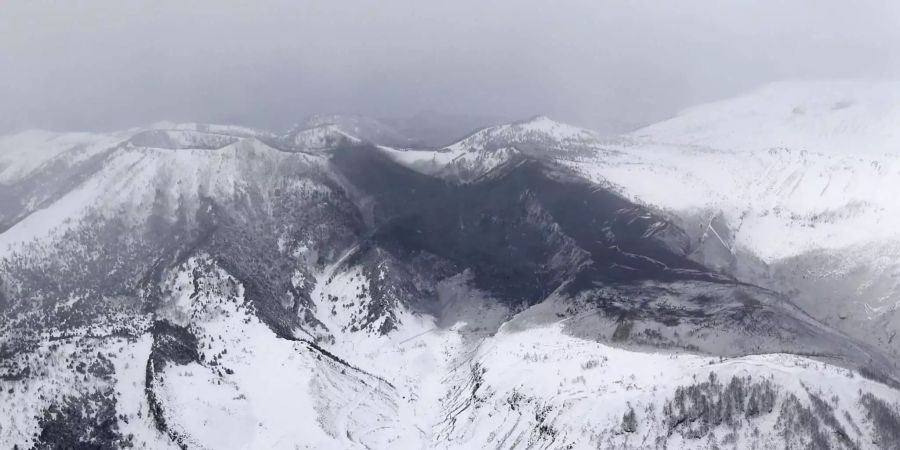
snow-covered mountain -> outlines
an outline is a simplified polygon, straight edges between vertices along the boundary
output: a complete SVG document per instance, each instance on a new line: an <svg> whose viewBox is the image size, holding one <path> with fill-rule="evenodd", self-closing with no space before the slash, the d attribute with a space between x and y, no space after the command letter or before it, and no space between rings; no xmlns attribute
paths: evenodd
<svg viewBox="0 0 900 450"><path fill-rule="evenodd" d="M481 177L499 166L522 157L558 160L576 160L595 157L606 152L605 148L608 141L600 137L597 133L555 121L545 116L537 116L527 120L481 129L458 141L438 150L396 149L384 145L381 149L398 162L423 173L434 175L453 181L467 182Z"/></svg>
<svg viewBox="0 0 900 450"><path fill-rule="evenodd" d="M900 111L900 84L893 82L778 82L737 98L691 108L676 117L609 141L597 138L592 133L542 119L544 129L569 130L558 137L561 143L571 136L580 137L570 148L594 149L575 155L550 145L542 147L553 151L532 155L564 165L596 183L608 187L638 203L657 208L678 219L692 236L693 258L739 279L787 293L812 315L856 337L882 347L900 357L900 342L893 339L899 323L895 312L900 304L900 263L896 263L900 241L900 213L893 193L900 190L900 150L895 130ZM546 136L511 125L484 130L442 152L388 152L399 162L417 170L463 181L481 176L521 152L513 145L544 141Z"/></svg>
<svg viewBox="0 0 900 450"><path fill-rule="evenodd" d="M678 134L670 122L611 140L543 117L483 129L441 149L414 149L370 119L322 116L283 135L240 127L167 123L109 134L28 132L0 139L0 442L6 448L454 448L896 448L900 426L899 359L887 334L898 329L892 305L896 279L895 210L888 192L900 173L890 156L815 148L736 148ZM828 85L784 84L776 89L833 91ZM872 108L864 95L834 114ZM702 138L728 135L724 116ZM767 115L765 100L756 99L753 110ZM707 123L686 113L673 121Z"/></svg>
<svg viewBox="0 0 900 450"><path fill-rule="evenodd" d="M632 136L657 142L710 147L722 150L757 151L772 148L788 148L798 151L843 155L900 155L900 132L897 128L900 117L900 81L848 81L812 81L772 83L738 97L691 108L671 119L633 132Z"/></svg>
<svg viewBox="0 0 900 450"><path fill-rule="evenodd" d="M849 334L885 348L896 357L900 350L892 336L898 329L897 307L900 303L899 264L896 258L900 235L900 213L893 193L900 190L900 148L895 125L900 117L900 84L891 82L842 82L775 83L738 98L689 109L675 118L634 132L615 147L617 158L604 157L595 162L572 164L582 173L596 181L613 184L632 199L671 211L697 226L699 239L712 242L699 248L718 248L720 266L741 279L789 293L796 303L818 318Z"/></svg>
<svg viewBox="0 0 900 450"><path fill-rule="evenodd" d="M297 129L318 129L324 127L328 127L341 133L374 144L402 148L407 148L417 146L417 142L383 121L370 117L358 115L327 114L320 114L309 117L302 125L298 125Z"/></svg>
<svg viewBox="0 0 900 450"><path fill-rule="evenodd" d="M283 139L289 147L302 151L311 152L324 151L345 145L349 145L358 144L362 142L359 138L344 131L341 127L331 124L327 124L309 128L301 127L294 130Z"/></svg>

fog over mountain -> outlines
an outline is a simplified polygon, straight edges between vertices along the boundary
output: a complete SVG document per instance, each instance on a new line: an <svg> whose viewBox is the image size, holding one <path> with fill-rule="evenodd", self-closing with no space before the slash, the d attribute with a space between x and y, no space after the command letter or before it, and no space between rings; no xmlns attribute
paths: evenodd
<svg viewBox="0 0 900 450"><path fill-rule="evenodd" d="M898 6L887 2L531 2L201 2L5 2L0 10L0 449L70 450L521 449L727 449L900 450L900 94Z"/></svg>
<svg viewBox="0 0 900 450"><path fill-rule="evenodd" d="M361 114L383 118L405 118L425 111L476 117L497 123L543 114L603 132L627 130L666 118L687 106L737 94L769 81L899 76L900 70L900 6L890 1L805 0L790 2L753 2L694 0L674 2L580 1L419 2L415 0L328 2L274 0L263 3L231 1L155 2L102 0L87 2L4 1L0 8L0 131L34 128L58 130L113 130L164 120L243 124L283 131L313 113Z"/></svg>

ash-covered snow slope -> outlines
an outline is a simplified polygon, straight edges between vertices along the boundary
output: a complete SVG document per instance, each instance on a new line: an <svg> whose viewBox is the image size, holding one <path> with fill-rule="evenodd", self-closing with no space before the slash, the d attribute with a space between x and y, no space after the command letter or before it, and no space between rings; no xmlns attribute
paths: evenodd
<svg viewBox="0 0 900 450"><path fill-rule="evenodd" d="M765 284L777 289L795 294L799 284L807 288L794 299L811 312L823 308L839 314L817 316L836 324L851 316L868 317L875 311L893 314L900 299L896 276L900 267L895 256L900 237L900 211L893 193L900 191L900 158L806 152L788 148L740 152L645 142L618 146L616 157L602 157L590 162L568 164L596 182L613 186L633 200L663 209L683 219L695 237L696 257L746 281ZM846 324L845 330L873 330L870 326L856 322ZM808 279L831 285L828 290L818 289ZM891 331L878 338L886 343Z"/></svg>
<svg viewBox="0 0 900 450"><path fill-rule="evenodd" d="M395 448L737 448L788 446L803 448L895 448L900 421L900 392L893 377L897 361L811 318L783 295L734 280L695 255L695 234L675 218L630 200L587 169L623 152L588 133L541 118L480 131L468 144L426 154L478 154L464 170L414 172L400 156L418 153L363 144L364 139L301 140L243 128L171 124L120 133L82 158L80 146L35 151L53 163L25 161L29 174L1 184L19 207L0 236L0 446L27 448ZM29 150L19 150L6 163L19 165Z"/></svg>
<svg viewBox="0 0 900 450"><path fill-rule="evenodd" d="M790 148L775 148L750 152L736 152L706 148L650 143L627 143L611 148L617 151L614 155L571 164L596 181L614 185L633 199L672 211L712 215L720 214L734 234L733 245L748 249L767 263L817 249L835 249L887 239L897 239L900 215L894 205L893 193L900 187L900 158L884 156L842 155L808 152Z"/></svg>
<svg viewBox="0 0 900 450"><path fill-rule="evenodd" d="M673 119L636 131L608 149L612 152L589 161L573 161L569 165L597 182L613 186L633 200L670 211L696 230L696 257L746 281L765 285L791 295L795 302L821 320L900 356L900 347L893 337L900 329L896 311L900 305L900 264L896 258L900 235L900 209L893 193L900 191L900 151L896 124L900 121L900 84L893 82L844 82L775 83L738 98L691 108Z"/></svg>
<svg viewBox="0 0 900 450"><path fill-rule="evenodd" d="M600 139L596 134L542 119L484 129L441 151L400 151L384 147L384 151L403 165L456 182L470 182L524 155L566 165L599 185L616 190L636 202L653 207L679 219L691 238L691 257L721 272L786 293L817 318L900 356L900 341L893 338L900 328L897 311L900 304L900 262L900 208L894 196L900 189L900 159L897 146L900 83L868 81L777 82L736 98L691 108L676 117L614 139Z"/></svg>
<svg viewBox="0 0 900 450"><path fill-rule="evenodd" d="M894 206L893 192L900 188L900 165L897 124L900 113L900 84L885 82L779 82L738 98L692 108L673 119L613 139L603 138L595 133L542 117L484 129L438 151L410 151L383 148L394 159L412 168L452 180L474 179L520 154L564 162L601 184L612 185L633 199L671 211L720 212L735 234L734 245L745 247L767 262L818 249L835 249L899 236L900 214Z"/></svg>

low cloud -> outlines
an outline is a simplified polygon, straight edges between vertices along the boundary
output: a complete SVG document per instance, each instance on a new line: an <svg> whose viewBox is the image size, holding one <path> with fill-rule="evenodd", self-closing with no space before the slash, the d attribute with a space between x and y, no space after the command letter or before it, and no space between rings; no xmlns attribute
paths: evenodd
<svg viewBox="0 0 900 450"><path fill-rule="evenodd" d="M747 2L712 0L656 1L477 1L425 2L412 0L327 2L299 1L238 2L205 0L189 1L82 2L6 1L0 6L0 132L32 127L64 130L124 128L160 120L223 122L282 129L316 112L346 112L388 117L410 116L422 111L512 119L540 113L600 130L616 130L662 119L689 105L735 94L765 82L788 79L868 77L900 77L900 7L893 1L843 1Z"/></svg>

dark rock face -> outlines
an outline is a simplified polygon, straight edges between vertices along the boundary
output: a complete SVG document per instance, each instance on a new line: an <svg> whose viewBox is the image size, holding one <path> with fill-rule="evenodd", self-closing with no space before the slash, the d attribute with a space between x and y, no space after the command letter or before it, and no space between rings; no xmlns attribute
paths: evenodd
<svg viewBox="0 0 900 450"><path fill-rule="evenodd" d="M677 227L616 195L533 160L523 160L477 183L457 185L409 171L368 148L348 148L336 153L332 161L363 195L375 199L371 239L402 258L421 251L430 253L474 272L476 285L509 301L536 303L574 276L576 283L573 289L596 282L626 282L638 280L721 279L716 275L686 258L687 236Z"/></svg>
<svg viewBox="0 0 900 450"><path fill-rule="evenodd" d="M820 324L774 292L744 284L709 269L694 260L692 238L681 228L650 210L573 175L544 160L524 158L498 168L476 182L457 185L406 169L369 147L351 147L335 152L331 161L371 208L367 236L372 245L385 249L398 261L408 261L417 255L428 254L445 263L445 274L424 266L420 271L431 271L434 279L470 269L474 286L512 305L530 305L543 301L552 293L571 299L566 315L584 317L571 328L578 335L621 343L676 348L733 356L763 352L789 352L824 357L839 363L873 368L877 372L890 372L891 364L883 357ZM616 329L606 332L606 323L613 323Z"/></svg>
<svg viewBox="0 0 900 450"><path fill-rule="evenodd" d="M184 365L199 360L197 338L187 329L164 320L160 320L154 323L150 330L154 339L150 357L154 372L157 373L163 369L166 364Z"/></svg>
<svg viewBox="0 0 900 450"><path fill-rule="evenodd" d="M162 320L154 323L150 330L153 336L153 342L149 359L147 363L145 379L145 393L151 415L158 431L167 435L175 443L184 449L188 448L186 438L176 431L170 428L166 420L165 407L157 395L157 386L163 382L160 374L168 364L183 365L199 361L198 344L197 338L186 328Z"/></svg>

